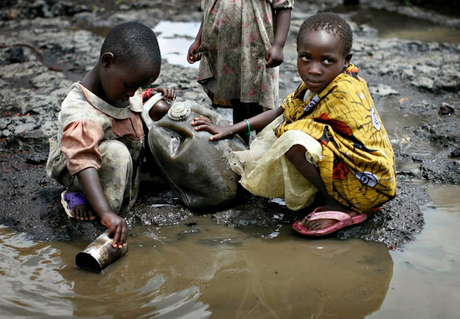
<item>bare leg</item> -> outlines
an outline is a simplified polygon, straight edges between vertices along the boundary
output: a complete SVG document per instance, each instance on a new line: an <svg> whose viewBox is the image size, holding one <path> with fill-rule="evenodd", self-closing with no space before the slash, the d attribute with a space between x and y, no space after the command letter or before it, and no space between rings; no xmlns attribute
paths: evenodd
<svg viewBox="0 0 460 319"><path fill-rule="evenodd" d="M239 100L231 100L233 108L233 123L238 123L245 120L257 115L263 112L263 107L256 103L243 103ZM242 139L249 145L249 136L244 132L239 134Z"/></svg>
<svg viewBox="0 0 460 319"><path fill-rule="evenodd" d="M334 199L327 191L324 183L321 178L319 171L316 166L308 162L305 157L306 148L300 145L295 145L285 154L288 159L306 179L318 189L318 192L326 204L323 209L324 211L329 210L335 210L347 213L351 216L357 215L356 211L351 210ZM332 225L338 221L335 220L325 219L323 220L307 221L303 220L301 224L312 230L318 230Z"/></svg>

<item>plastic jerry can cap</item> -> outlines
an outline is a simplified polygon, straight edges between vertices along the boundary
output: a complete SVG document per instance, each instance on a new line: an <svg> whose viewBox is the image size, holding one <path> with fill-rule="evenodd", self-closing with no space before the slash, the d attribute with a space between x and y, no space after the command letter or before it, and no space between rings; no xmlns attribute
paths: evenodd
<svg viewBox="0 0 460 319"><path fill-rule="evenodd" d="M179 102L175 102L171 107L168 112L168 117L173 120L179 121L181 120L185 120L191 112L190 108L183 103Z"/></svg>

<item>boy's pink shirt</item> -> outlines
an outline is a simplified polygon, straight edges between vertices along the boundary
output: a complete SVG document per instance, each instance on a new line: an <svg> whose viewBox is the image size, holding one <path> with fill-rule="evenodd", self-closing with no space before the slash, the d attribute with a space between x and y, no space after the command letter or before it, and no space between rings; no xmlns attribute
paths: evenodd
<svg viewBox="0 0 460 319"><path fill-rule="evenodd" d="M97 169L101 168L102 156L99 151L98 146L104 140L118 140L122 139L130 151L137 152L143 147L144 139L144 131L141 117L142 107L141 89L130 100L130 105L125 108L115 108L98 97L78 83L74 83L69 93L62 104L59 120L62 125L62 133L60 141L61 151L67 158L67 167L71 176L84 169L91 167Z"/></svg>

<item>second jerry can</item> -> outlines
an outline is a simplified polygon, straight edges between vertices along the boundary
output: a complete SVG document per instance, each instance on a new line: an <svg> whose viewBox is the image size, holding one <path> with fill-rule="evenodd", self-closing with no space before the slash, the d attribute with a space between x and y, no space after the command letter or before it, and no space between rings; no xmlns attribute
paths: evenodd
<svg viewBox="0 0 460 319"><path fill-rule="evenodd" d="M155 122L149 127L148 144L154 159L153 164L161 176L185 205L192 208L204 208L218 206L224 206L230 204L237 196L239 176L230 168L227 159L230 152L246 150L247 146L239 136L217 141L209 141L210 133L206 131L196 131L191 124L194 118L203 115L209 118L215 125L228 125L227 121L218 113L193 102L176 102L171 107L167 115Z"/></svg>

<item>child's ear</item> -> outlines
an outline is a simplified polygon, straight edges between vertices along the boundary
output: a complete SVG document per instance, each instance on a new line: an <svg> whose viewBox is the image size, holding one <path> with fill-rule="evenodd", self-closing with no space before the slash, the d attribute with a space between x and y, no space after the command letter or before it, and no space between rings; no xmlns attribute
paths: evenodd
<svg viewBox="0 0 460 319"><path fill-rule="evenodd" d="M103 68L110 68L114 62L114 54L110 52L107 52L102 55L101 60Z"/></svg>
<svg viewBox="0 0 460 319"><path fill-rule="evenodd" d="M344 64L344 68L348 68L350 64L352 58L352 54L351 53L347 55L346 54Z"/></svg>

